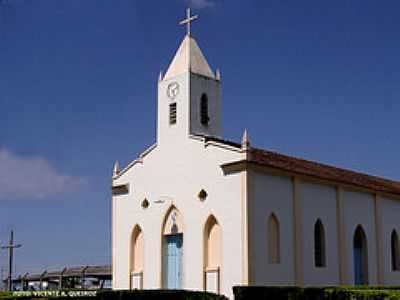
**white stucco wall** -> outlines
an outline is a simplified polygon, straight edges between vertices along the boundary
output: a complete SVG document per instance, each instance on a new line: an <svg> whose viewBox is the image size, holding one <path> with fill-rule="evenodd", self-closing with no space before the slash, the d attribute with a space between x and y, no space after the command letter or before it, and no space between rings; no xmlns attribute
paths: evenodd
<svg viewBox="0 0 400 300"><path fill-rule="evenodd" d="M394 228L400 236L400 201L392 199L387 198L383 198L379 201L382 201L382 231L383 249L383 253L384 283L388 285L400 285L400 271L392 271L391 254L391 235Z"/></svg>
<svg viewBox="0 0 400 300"><path fill-rule="evenodd" d="M253 172L250 177L252 181L250 185L252 190L249 200L249 242L250 284L259 285L290 285L294 284L294 270L293 205L293 186L292 179L288 177L270 175L265 173L257 173ZM268 261L268 234L267 225L268 219L273 212L279 220L280 230L280 264L270 264Z"/></svg>
<svg viewBox="0 0 400 300"><path fill-rule="evenodd" d="M114 183L117 184L131 183L131 194L114 197L116 219L113 232L115 240L115 273L114 288L129 288L129 246L131 232L135 224L140 224L144 235L144 288L161 288L161 237L162 223L169 208L173 205L182 213L184 224L184 271L183 288L198 290L203 290L203 233L204 225L210 214L214 215L221 226L222 234L222 261L221 292L232 297L232 286L243 283L243 271L241 261L243 253L242 234L242 180L240 172L224 176L219 166L226 162L239 160L243 154L239 151L233 151L211 145L206 147L202 141L189 138L178 146L166 144L156 148L144 158L143 163L136 164ZM251 285L294 285L294 280L293 181L291 177L257 172L253 170L249 174L249 279ZM303 281L305 285L339 285L339 267L337 211L337 187L301 180L298 189L302 226ZM375 220L375 196L371 193L367 193L342 189L344 233L343 241L346 247L347 275L350 284L354 283L353 256L353 239L355 230L358 225L362 226L367 237L368 255L368 276L370 285L378 284L378 267ZM400 281L400 272L391 271L390 234L394 228L400 233L400 201L381 197L382 225L384 284L398 285ZM280 228L280 264L269 264L268 259L268 238L267 221L272 212L278 217ZM314 266L314 224L318 218L322 221L325 229L326 253L326 267L318 268ZM198 200L197 193L204 188L209 195L205 203ZM140 205L145 196L150 202L150 207L144 210ZM153 203L163 199L163 203Z"/></svg>
<svg viewBox="0 0 400 300"><path fill-rule="evenodd" d="M293 187L292 178L253 171L251 176L249 206L249 256L250 284L259 285L287 285L294 284L294 236ZM300 250L302 254L301 271L303 284L307 286L330 285L340 284L339 267L340 262L337 219L339 215L337 209L338 202L337 186L324 184L300 179L298 187L298 194L300 206L302 247ZM356 227L360 224L365 232L367 238L368 256L368 280L370 285L378 285L378 265L377 238L375 214L379 214L375 209L375 194L342 188L342 194L344 234L342 241L345 253L343 260L347 262L345 269L348 284L354 284L353 240ZM381 205L383 272L383 284L390 285L400 285L400 271L392 271L391 260L391 233L394 228L400 235L400 201L383 197L379 197ZM267 221L272 212L278 217L280 225L280 242L281 260L280 264L269 264L268 259L268 238ZM323 222L325 233L326 267L315 267L314 258L314 225L318 218Z"/></svg>
<svg viewBox="0 0 400 300"><path fill-rule="evenodd" d="M314 286L323 285L334 285L339 284L339 267L337 226L336 201L336 191L334 187L326 186L321 184L311 183L301 181L299 188L299 194L302 205L301 205L303 229L303 276L305 284ZM314 260L314 225L319 218L324 226L325 233L326 267L316 267Z"/></svg>
<svg viewBox="0 0 400 300"><path fill-rule="evenodd" d="M241 154L237 152L220 148L212 145L206 147L202 141L187 138L178 144L164 144L155 148L148 156L144 157L143 164L136 164L122 176L114 182L114 185L130 183L130 195L114 196L115 209L113 234L114 238L114 289L129 289L129 245L131 232L135 224L139 224L143 231L144 243L144 288L161 288L161 248L162 242L161 233L163 220L169 208L173 205L179 210L182 215L184 224L183 261L183 288L203 291L203 231L206 221L210 214L214 215L221 227L222 237L222 258L221 291L228 296L232 296L232 286L242 283L242 270L238 262L242 258L241 213L241 174L237 173L225 176L219 166L225 162L238 160ZM197 195L201 189L205 189L209 195L204 202L199 200ZM145 197L150 201L150 206L146 209L141 208L141 202ZM154 203L160 200L164 203Z"/></svg>

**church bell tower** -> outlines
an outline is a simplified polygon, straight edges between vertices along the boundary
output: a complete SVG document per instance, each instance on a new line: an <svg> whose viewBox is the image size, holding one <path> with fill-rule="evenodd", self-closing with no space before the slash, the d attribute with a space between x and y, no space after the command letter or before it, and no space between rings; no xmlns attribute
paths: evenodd
<svg viewBox="0 0 400 300"><path fill-rule="evenodd" d="M187 11L187 18L179 23L187 25L187 33L177 51L165 75L160 74L158 85L158 109L157 142L159 144L178 142L189 135L201 135L221 137L221 80L219 71L213 72L198 45L196 41L191 34L191 23L199 17L192 16L189 8Z"/></svg>

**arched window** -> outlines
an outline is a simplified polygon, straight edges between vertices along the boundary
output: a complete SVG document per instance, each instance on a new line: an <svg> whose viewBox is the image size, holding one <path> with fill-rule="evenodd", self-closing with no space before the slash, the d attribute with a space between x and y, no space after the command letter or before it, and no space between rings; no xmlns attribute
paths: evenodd
<svg viewBox="0 0 400 300"><path fill-rule="evenodd" d="M130 283L131 289L141 289L143 286L143 271L144 249L143 234L141 229L137 224L132 231L130 250L131 248L130 259Z"/></svg>
<svg viewBox="0 0 400 300"><path fill-rule="evenodd" d="M200 114L201 124L205 126L207 126L208 125L210 120L208 110L208 98L206 94L202 94L200 104Z"/></svg>
<svg viewBox="0 0 400 300"><path fill-rule="evenodd" d="M318 267L325 267L326 265L326 253L325 238L325 234L324 227L320 219L318 219L314 226L314 256L315 266Z"/></svg>
<svg viewBox="0 0 400 300"><path fill-rule="evenodd" d="M280 227L278 219L275 215L276 214L271 214L268 221L268 251L269 263L274 264L279 264L280 262Z"/></svg>
<svg viewBox="0 0 400 300"><path fill-rule="evenodd" d="M366 235L361 225L358 225L354 234L353 243L353 247L354 277L356 285L364 285L368 284L368 257L367 240Z"/></svg>
<svg viewBox="0 0 400 300"><path fill-rule="evenodd" d="M214 216L210 216L207 221L204 228L204 259L205 289L206 291L213 292L218 294L220 291L220 276L222 255L221 234L221 229L219 224Z"/></svg>
<svg viewBox="0 0 400 300"><path fill-rule="evenodd" d="M397 233L396 230L393 230L391 236L391 248L392 266L392 270L395 271L400 271L400 251L399 238Z"/></svg>

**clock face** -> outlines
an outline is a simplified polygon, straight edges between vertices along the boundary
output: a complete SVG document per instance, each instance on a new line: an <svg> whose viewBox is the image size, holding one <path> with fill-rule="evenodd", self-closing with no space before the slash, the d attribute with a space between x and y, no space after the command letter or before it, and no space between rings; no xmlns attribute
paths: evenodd
<svg viewBox="0 0 400 300"><path fill-rule="evenodd" d="M173 82L169 84L167 88L167 95L169 99L174 100L177 96L179 93L179 84L177 82Z"/></svg>

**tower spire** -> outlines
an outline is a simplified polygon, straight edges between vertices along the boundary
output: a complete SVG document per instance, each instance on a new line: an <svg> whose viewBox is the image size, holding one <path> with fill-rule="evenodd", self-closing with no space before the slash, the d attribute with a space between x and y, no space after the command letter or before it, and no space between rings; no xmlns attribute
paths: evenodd
<svg viewBox="0 0 400 300"><path fill-rule="evenodd" d="M198 15L191 15L191 9L189 8L187 8L186 12L187 14L186 19L183 20L178 24L182 25L186 25L187 29L187 36L191 36L191 23L198 19Z"/></svg>
<svg viewBox="0 0 400 300"><path fill-rule="evenodd" d="M221 84L219 72L213 72L205 57L195 39L191 34L191 26L192 22L198 19L198 15L192 15L191 9L187 9L187 14L186 18L178 23L186 26L187 33L184 37L182 41L166 71L164 76L160 76L158 84L158 104L157 143L161 144L166 143L174 143L174 141L192 134L217 137L221 135L221 118L220 114L221 98Z"/></svg>
<svg viewBox="0 0 400 300"><path fill-rule="evenodd" d="M215 79L215 73L211 69L207 61L194 38L191 35L191 23L197 19L198 19L198 15L191 15L191 11L189 7L187 10L187 15L186 19L182 20L179 24L187 26L187 33L177 51L173 59L164 76L163 75L163 80L167 80L178 75L182 74L186 72L190 72L194 74L202 75L209 78Z"/></svg>

